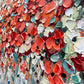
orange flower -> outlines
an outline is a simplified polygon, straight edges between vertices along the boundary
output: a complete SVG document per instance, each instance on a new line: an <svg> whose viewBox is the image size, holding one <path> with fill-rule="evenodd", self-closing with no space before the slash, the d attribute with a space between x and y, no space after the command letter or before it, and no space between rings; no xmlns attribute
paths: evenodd
<svg viewBox="0 0 84 84"><path fill-rule="evenodd" d="M58 6L56 4L54 0L52 0L52 1L45 5L43 9L45 13L49 13L54 10L57 9Z"/></svg>
<svg viewBox="0 0 84 84"><path fill-rule="evenodd" d="M38 38L38 37L34 40L36 41L32 44L31 49L31 51L34 52L42 49L44 45L45 42L44 41L42 38Z"/></svg>
<svg viewBox="0 0 84 84"><path fill-rule="evenodd" d="M38 29L34 28L34 23L29 23L27 29L27 34L31 34L29 35L33 36L37 34L37 30Z"/></svg>
<svg viewBox="0 0 84 84"><path fill-rule="evenodd" d="M59 52L61 49L62 48L64 47L63 34L64 33L60 30L55 30L54 35L49 37L46 41L46 45L47 49L53 49L53 48L57 51Z"/></svg>
<svg viewBox="0 0 84 84"><path fill-rule="evenodd" d="M72 4L73 0L64 0L63 2L63 6L66 8L70 7Z"/></svg>
<svg viewBox="0 0 84 84"><path fill-rule="evenodd" d="M48 79L50 83L51 84L64 84L64 83L62 79L62 77L66 79L67 77L67 72L63 70L63 69L59 63L57 63L54 65L54 69L52 66L52 63L49 63L49 61L45 61L44 65L46 74L48 74Z"/></svg>

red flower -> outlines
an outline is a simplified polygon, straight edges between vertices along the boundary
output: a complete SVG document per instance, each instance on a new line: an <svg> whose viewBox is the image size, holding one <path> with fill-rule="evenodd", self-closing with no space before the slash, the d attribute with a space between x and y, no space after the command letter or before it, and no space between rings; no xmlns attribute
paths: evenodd
<svg viewBox="0 0 84 84"><path fill-rule="evenodd" d="M34 23L29 23L27 27L27 33L31 35L32 36L36 35L37 34L37 30L38 29L34 28Z"/></svg>
<svg viewBox="0 0 84 84"><path fill-rule="evenodd" d="M33 43L31 47L31 51L34 52L42 49L44 45L45 42L44 41L42 38L36 38L34 43Z"/></svg>
<svg viewBox="0 0 84 84"><path fill-rule="evenodd" d="M46 74L48 74L48 79L50 83L51 84L64 84L63 79L62 81L62 76L65 75L65 78L64 76L65 80L67 78L66 74L67 76L67 72L65 72L59 63L57 63L54 65L53 66L51 62L51 64L47 61L45 61L44 65Z"/></svg>
<svg viewBox="0 0 84 84"><path fill-rule="evenodd" d="M52 49L57 52L58 52L63 48L65 44L64 45L63 37L64 33L60 30L55 30L54 35L49 37L46 41L46 46L49 51L51 50L52 52Z"/></svg>
<svg viewBox="0 0 84 84"><path fill-rule="evenodd" d="M81 55L76 56L78 57L73 57L72 55L71 59L74 64L74 66L77 71L83 71L84 69L84 57L81 57Z"/></svg>

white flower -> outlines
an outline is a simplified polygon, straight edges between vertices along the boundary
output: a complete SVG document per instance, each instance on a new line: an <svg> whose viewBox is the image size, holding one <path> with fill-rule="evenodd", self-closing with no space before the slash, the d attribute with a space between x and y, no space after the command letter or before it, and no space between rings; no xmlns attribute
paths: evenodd
<svg viewBox="0 0 84 84"><path fill-rule="evenodd" d="M73 8L70 8L66 10L65 13L66 16L69 16L73 14Z"/></svg>
<svg viewBox="0 0 84 84"><path fill-rule="evenodd" d="M42 33L44 29L44 28L43 24L39 24L37 28L38 32L38 34Z"/></svg>
<svg viewBox="0 0 84 84"><path fill-rule="evenodd" d="M67 36L72 42L73 37L80 37L80 33L79 32L74 30L70 31L68 30L64 35L65 38Z"/></svg>
<svg viewBox="0 0 84 84"><path fill-rule="evenodd" d="M40 58L41 57L35 54L37 53L31 53L32 63L33 65L37 65L36 64Z"/></svg>
<svg viewBox="0 0 84 84"><path fill-rule="evenodd" d="M82 18L82 19L78 21L77 28L79 29L83 29L84 31L84 18Z"/></svg>
<svg viewBox="0 0 84 84"><path fill-rule="evenodd" d="M31 37L27 37L24 45L23 43L19 48L19 53L24 53L24 52L29 50L31 47L31 39L32 41Z"/></svg>
<svg viewBox="0 0 84 84"><path fill-rule="evenodd" d="M84 56L84 37L79 37L76 42L75 41L74 48L75 52L80 53L78 54L83 54Z"/></svg>
<svg viewBox="0 0 84 84"><path fill-rule="evenodd" d="M54 31L53 27L52 29L51 27L50 32L53 33Z"/></svg>
<svg viewBox="0 0 84 84"><path fill-rule="evenodd" d="M70 31L75 28L76 24L76 22L71 20L67 20L65 24L65 25Z"/></svg>
<svg viewBox="0 0 84 84"><path fill-rule="evenodd" d="M18 47L16 47L15 50L15 52L18 52Z"/></svg>
<svg viewBox="0 0 84 84"><path fill-rule="evenodd" d="M70 20L70 18L64 15L65 16L62 16L61 20L63 24L63 27L65 27L66 21L69 20Z"/></svg>
<svg viewBox="0 0 84 84"><path fill-rule="evenodd" d="M6 46L7 49L10 45L10 43L7 43Z"/></svg>
<svg viewBox="0 0 84 84"><path fill-rule="evenodd" d="M49 81L48 80L44 75L40 82L40 84L49 84Z"/></svg>
<svg viewBox="0 0 84 84"><path fill-rule="evenodd" d="M41 69L44 70L45 70L44 67L43 61L40 60Z"/></svg>
<svg viewBox="0 0 84 84"><path fill-rule="evenodd" d="M44 36L48 36L46 37L50 36L48 35L50 31L50 27L47 27L44 32Z"/></svg>

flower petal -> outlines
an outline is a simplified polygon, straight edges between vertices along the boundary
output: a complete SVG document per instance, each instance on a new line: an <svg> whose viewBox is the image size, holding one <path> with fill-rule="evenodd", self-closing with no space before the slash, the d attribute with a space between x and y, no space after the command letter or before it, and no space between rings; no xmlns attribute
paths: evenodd
<svg viewBox="0 0 84 84"><path fill-rule="evenodd" d="M45 69L45 71L48 75L49 74L52 72L50 65L48 61L45 61L44 65Z"/></svg>
<svg viewBox="0 0 84 84"><path fill-rule="evenodd" d="M35 42L33 45L32 43L31 50L33 52L37 51L36 50L36 46L37 46Z"/></svg>
<svg viewBox="0 0 84 84"><path fill-rule="evenodd" d="M46 46L49 50L50 49L53 47L54 40L53 37L49 37L46 41Z"/></svg>
<svg viewBox="0 0 84 84"><path fill-rule="evenodd" d="M40 51L43 47L44 45L44 40L41 38L36 38L35 42L39 48Z"/></svg>
<svg viewBox="0 0 84 84"><path fill-rule="evenodd" d="M66 8L70 7L72 4L73 0L64 0L63 2L63 6Z"/></svg>
<svg viewBox="0 0 84 84"><path fill-rule="evenodd" d="M60 76L56 75L55 75L53 79L55 83L56 84L64 84L64 83Z"/></svg>
<svg viewBox="0 0 84 84"><path fill-rule="evenodd" d="M48 4L44 6L44 9L43 9L45 13L49 13L55 9L57 8L56 3L55 4L54 0L48 3Z"/></svg>
<svg viewBox="0 0 84 84"><path fill-rule="evenodd" d="M53 70L55 74L60 74L61 70L61 69L60 65L56 64L55 65L54 70Z"/></svg>
<svg viewBox="0 0 84 84"><path fill-rule="evenodd" d="M50 75L49 74L48 79L50 84L55 84L54 81Z"/></svg>

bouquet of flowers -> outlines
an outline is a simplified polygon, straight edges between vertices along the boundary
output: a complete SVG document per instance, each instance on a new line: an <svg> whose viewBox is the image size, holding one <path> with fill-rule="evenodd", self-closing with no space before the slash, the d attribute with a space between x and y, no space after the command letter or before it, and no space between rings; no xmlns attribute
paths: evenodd
<svg viewBox="0 0 84 84"><path fill-rule="evenodd" d="M0 84L83 84L84 82L84 0L1 0L0 3Z"/></svg>

